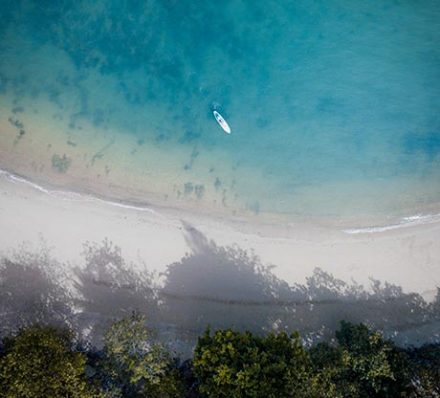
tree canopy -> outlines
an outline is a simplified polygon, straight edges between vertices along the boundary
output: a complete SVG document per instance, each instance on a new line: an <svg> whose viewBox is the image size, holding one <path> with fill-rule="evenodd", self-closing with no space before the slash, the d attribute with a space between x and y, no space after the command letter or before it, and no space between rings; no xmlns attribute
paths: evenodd
<svg viewBox="0 0 440 398"><path fill-rule="evenodd" d="M0 361L0 396L7 398L38 398L55 397L88 398L94 396L92 389L87 383L85 376L86 355L71 350L71 336L69 332L48 327L33 326L22 331L15 337L4 339L4 351Z"/></svg>
<svg viewBox="0 0 440 398"><path fill-rule="evenodd" d="M152 398L157 397L165 398L170 397L180 397L182 387L178 375L178 371L173 365L173 361L167 350L161 345L153 341L151 333L146 327L146 318L134 312L132 315L119 321L114 322L105 335L104 340L104 353L105 357L104 364L108 377L108 385L114 390L119 390L124 397L142 397L147 396Z"/></svg>
<svg viewBox="0 0 440 398"><path fill-rule="evenodd" d="M374 397L394 397L407 396L410 390L411 380L408 370L409 364L407 356L391 342L384 339L380 333L371 331L366 325L361 324L355 325L342 321L340 329L336 333L337 346L332 346L326 343L319 344L311 348L310 353L314 366L327 374L336 385L339 392L345 397L361 398Z"/></svg>
<svg viewBox="0 0 440 398"><path fill-rule="evenodd" d="M110 398L181 398L365 398L375 397L380 398L403 397L411 398L440 397L439 371L440 367L440 345L432 344L417 348L400 348L377 332L370 330L366 325L343 322L332 343L322 342L306 348L298 333L270 333L263 336L227 329L212 332L208 329L198 340L192 359L180 364L163 345L158 343L146 325L146 318L134 312L132 315L113 323L105 335L102 349L94 349L86 344L79 353L79 343L73 344L71 331L35 325L22 330L18 334L3 339L0 349L0 396L7 398L29 398L52 397L87 398L91 397Z"/></svg>
<svg viewBox="0 0 440 398"><path fill-rule="evenodd" d="M199 388L202 395L214 398L231 397L236 398L247 397L251 398L268 397L315 397L325 380L312 373L310 358L297 333L290 335L283 333L275 334L271 333L264 337L257 336L247 332L242 333L229 330L219 330L211 334L208 329L199 340L195 350L193 363L194 371L200 382ZM333 391L331 383L327 384L328 391Z"/></svg>

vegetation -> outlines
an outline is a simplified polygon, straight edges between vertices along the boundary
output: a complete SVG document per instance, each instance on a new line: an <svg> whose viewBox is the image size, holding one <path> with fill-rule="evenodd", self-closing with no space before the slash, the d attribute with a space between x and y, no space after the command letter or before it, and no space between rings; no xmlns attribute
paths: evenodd
<svg viewBox="0 0 440 398"><path fill-rule="evenodd" d="M0 397L100 397L104 398L131 397L172 398L176 397L237 398L291 398L302 397L306 398L423 397L440 397L440 345L428 345L418 348L401 349L364 325L342 322L334 342L317 344L309 348L304 346L298 333L270 333L264 336L230 330L206 331L199 339L192 359L180 364L165 347L157 342L149 329L143 316L135 313L128 317L113 323L105 335L101 350L85 349L74 343L70 332L36 325L26 328L15 335L3 339L0 352Z"/></svg>
<svg viewBox="0 0 440 398"><path fill-rule="evenodd" d="M317 375L313 374L309 355L301 343L299 334L294 334L290 336L285 333L275 334L271 333L265 337L255 336L248 332L244 333L235 332L231 330L219 331L215 332L211 337L209 330L200 338L196 348L193 362L195 375L200 382L199 389L202 395L215 398L228 397L312 397L319 384ZM327 388L334 390L330 382Z"/></svg>
<svg viewBox="0 0 440 398"><path fill-rule="evenodd" d="M421 398L426 397L440 397L440 344L430 344L417 348L409 349L407 352L409 356L411 365L410 370L413 383L415 389L413 397Z"/></svg>
<svg viewBox="0 0 440 398"><path fill-rule="evenodd" d="M20 332L17 336L3 340L3 351L0 360L0 396L7 398L60 397L84 398L93 397L91 386L86 383L85 375L86 355L71 350L72 343L70 333L48 327L32 326Z"/></svg>
<svg viewBox="0 0 440 398"><path fill-rule="evenodd" d="M182 397L182 387L178 372L167 350L159 344L152 341L151 334L146 327L146 319L142 316L134 313L129 317L114 323L105 335L104 358L103 364L107 377L107 390L120 393L124 397Z"/></svg>
<svg viewBox="0 0 440 398"><path fill-rule="evenodd" d="M318 344L309 351L315 367L319 369L324 369L336 386L337 391L341 392L343 396L347 396L355 398L372 397L392 397L409 396L411 381L409 373L409 364L407 356L392 343L383 339L379 332L371 332L364 324L354 325L342 321L340 330L336 332L337 346L331 346L325 343Z"/></svg>

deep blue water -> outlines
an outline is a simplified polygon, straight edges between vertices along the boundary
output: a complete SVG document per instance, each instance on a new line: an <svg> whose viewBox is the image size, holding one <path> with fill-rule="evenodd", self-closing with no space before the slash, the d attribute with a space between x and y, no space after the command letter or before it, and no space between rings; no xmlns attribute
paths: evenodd
<svg viewBox="0 0 440 398"><path fill-rule="evenodd" d="M162 152L176 146L189 153L225 152L234 174L229 187L255 210L296 213L338 214L349 208L355 213L398 211L401 206L414 209L440 200L440 8L437 0L369 2L358 0L317 1L196 1L172 0L133 2L119 0L94 3L67 1L28 1L2 2L0 36L0 94L18 99L46 97L66 115L66 122L73 131L85 119L98 127L119 129L120 134L135 135L140 145L154 145ZM231 136L224 136L209 111L213 102L218 105L234 131ZM206 176L216 167L214 156L212 164L206 164ZM249 170L255 171L255 181L249 184Z"/></svg>

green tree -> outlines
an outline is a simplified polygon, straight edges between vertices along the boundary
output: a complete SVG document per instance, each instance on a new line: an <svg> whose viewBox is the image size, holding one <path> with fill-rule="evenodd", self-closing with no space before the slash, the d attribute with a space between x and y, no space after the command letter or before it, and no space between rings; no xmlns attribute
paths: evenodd
<svg viewBox="0 0 440 398"><path fill-rule="evenodd" d="M71 332L57 330L50 327L33 326L22 331L15 337L4 339L4 351L0 361L0 396L7 398L40 398L55 397L86 398L94 396L85 379L85 371L86 359L85 354L71 351Z"/></svg>
<svg viewBox="0 0 440 398"><path fill-rule="evenodd" d="M411 370L413 389L411 397L431 397L440 398L440 344L428 344L418 348L411 348L407 350L410 358Z"/></svg>
<svg viewBox="0 0 440 398"><path fill-rule="evenodd" d="M335 333L339 346L338 360L334 363L336 368L333 375L345 396L350 397L395 397L404 396L410 392L410 380L407 356L391 342L383 339L380 333L370 331L368 327L362 324L356 325L342 321L340 330Z"/></svg>
<svg viewBox="0 0 440 398"><path fill-rule="evenodd" d="M248 332L242 333L229 330L217 330L212 336L208 329L199 339L195 351L193 363L194 371L199 383L199 390L204 396L215 398L229 397L234 398L249 397L256 398L263 397L267 398L294 397L324 397L321 383L326 381L312 375L310 359L297 333L290 336L285 333L275 334L270 334L265 337L256 336Z"/></svg>
<svg viewBox="0 0 440 398"><path fill-rule="evenodd" d="M176 366L168 352L159 344L152 342L151 332L146 327L146 318L138 314L134 313L130 316L114 323L107 332L104 338L105 344L104 348L105 356L104 366L109 379L105 381L105 389L115 391L119 390L123 397L164 397L181 397L183 384Z"/></svg>
<svg viewBox="0 0 440 398"><path fill-rule="evenodd" d="M316 396L330 398L343 397L342 391L347 391L348 389L342 386L344 385L341 375L343 370L342 353L342 349L328 344L329 343L319 343L309 348L309 354L311 359L313 371L318 382L317 388L320 388L321 393Z"/></svg>

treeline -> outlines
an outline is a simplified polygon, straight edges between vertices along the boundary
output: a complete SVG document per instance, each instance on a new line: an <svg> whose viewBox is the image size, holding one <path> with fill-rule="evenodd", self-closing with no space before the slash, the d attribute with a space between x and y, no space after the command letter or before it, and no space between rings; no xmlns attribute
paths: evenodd
<svg viewBox="0 0 440 398"><path fill-rule="evenodd" d="M270 333L263 336L231 330L206 331L198 340L192 358L182 362L153 337L143 316L135 313L128 317L113 323L105 334L99 350L75 338L71 331L47 326L34 325L23 329L16 334L2 339L0 355L0 396L5 398L60 397L83 398L95 397L110 398L127 397L131 398L228 397L280 398L285 397L318 398L351 397L440 397L440 345L429 345L418 348L402 349L362 324L342 322L333 343L319 343L311 347L305 347L298 333Z"/></svg>

